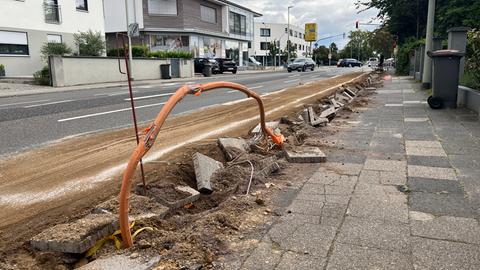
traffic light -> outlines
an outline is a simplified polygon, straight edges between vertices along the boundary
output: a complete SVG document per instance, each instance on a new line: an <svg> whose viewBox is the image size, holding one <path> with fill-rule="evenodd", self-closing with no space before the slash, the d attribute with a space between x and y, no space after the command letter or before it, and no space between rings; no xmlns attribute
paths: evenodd
<svg viewBox="0 0 480 270"><path fill-rule="evenodd" d="M356 29L359 29L359 21L357 19L356 24Z"/></svg>
<svg viewBox="0 0 480 270"><path fill-rule="evenodd" d="M344 32L343 34L343 39L347 38L346 37L346 34Z"/></svg>

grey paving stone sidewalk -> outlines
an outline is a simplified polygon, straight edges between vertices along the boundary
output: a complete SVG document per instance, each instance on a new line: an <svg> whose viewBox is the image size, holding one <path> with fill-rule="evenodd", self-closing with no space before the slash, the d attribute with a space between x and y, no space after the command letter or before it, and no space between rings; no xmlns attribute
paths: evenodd
<svg viewBox="0 0 480 270"><path fill-rule="evenodd" d="M329 155L328 160L302 187L285 214L270 228L257 247L242 263L240 269L474 269L480 269L480 123L476 115L466 110L432 110L427 107L425 94L418 90L418 85L407 78L394 77L391 81L386 81L373 97L371 104L352 122L356 125L348 132L341 132L328 139L342 144L342 149Z"/></svg>

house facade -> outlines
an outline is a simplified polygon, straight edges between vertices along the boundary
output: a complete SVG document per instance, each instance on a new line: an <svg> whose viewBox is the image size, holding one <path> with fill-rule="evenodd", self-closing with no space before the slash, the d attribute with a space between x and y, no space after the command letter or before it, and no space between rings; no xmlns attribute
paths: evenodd
<svg viewBox="0 0 480 270"><path fill-rule="evenodd" d="M250 50L250 54L255 57L258 61L267 66L275 64L278 65L278 54L274 62L273 58L268 49L269 48L268 44L275 42L282 52L286 51L288 38L287 31L288 33L288 24L284 23L272 23L260 22L256 21L254 28L254 44ZM305 28L299 26L290 24L290 40L292 47L296 49L297 58L298 57L306 56L310 51L310 43L304 40L305 36Z"/></svg>
<svg viewBox="0 0 480 270"><path fill-rule="evenodd" d="M89 31L87 30L105 32L103 8L101 0L2 0L0 11L0 64L5 65L6 76L17 77L31 77L33 73L39 70L47 64L42 60L40 51L43 44L47 42L64 42L75 50L73 34L82 31Z"/></svg>
<svg viewBox="0 0 480 270"><path fill-rule="evenodd" d="M246 65L249 56L248 51L254 39L254 18L262 15L247 8L229 1L219 0L135 0L130 2L126 12L124 1L112 0L104 0L107 43L107 48L116 48L116 32L126 32L127 25L134 22L139 23L140 35L132 40L133 45L146 45L151 52L174 50L191 51L194 57L223 58L231 58L240 66ZM127 19L128 12L128 24Z"/></svg>

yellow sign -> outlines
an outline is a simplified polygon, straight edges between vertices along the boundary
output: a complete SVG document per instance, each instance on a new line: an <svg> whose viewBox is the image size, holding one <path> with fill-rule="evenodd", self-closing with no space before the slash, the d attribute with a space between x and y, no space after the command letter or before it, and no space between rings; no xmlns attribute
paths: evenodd
<svg viewBox="0 0 480 270"><path fill-rule="evenodd" d="M305 26L305 41L316 41L317 39L317 24L315 23L306 23Z"/></svg>

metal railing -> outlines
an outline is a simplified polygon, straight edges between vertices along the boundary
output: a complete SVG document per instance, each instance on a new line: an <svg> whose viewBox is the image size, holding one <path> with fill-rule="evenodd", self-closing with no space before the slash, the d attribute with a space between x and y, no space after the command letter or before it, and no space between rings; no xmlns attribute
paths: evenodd
<svg viewBox="0 0 480 270"><path fill-rule="evenodd" d="M45 21L47 23L60 24L61 22L61 9L60 5L54 4L45 4L43 5L44 9Z"/></svg>

